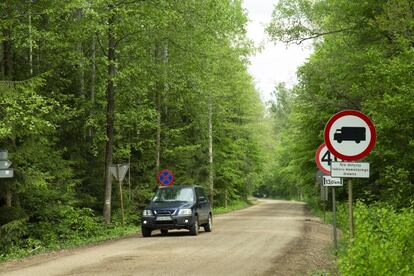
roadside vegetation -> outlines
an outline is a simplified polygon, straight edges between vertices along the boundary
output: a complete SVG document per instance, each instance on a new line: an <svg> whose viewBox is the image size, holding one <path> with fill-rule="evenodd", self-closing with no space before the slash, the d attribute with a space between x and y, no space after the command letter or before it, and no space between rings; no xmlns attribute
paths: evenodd
<svg viewBox="0 0 414 276"><path fill-rule="evenodd" d="M414 76L414 2L406 0L377 1L337 0L333 1L281 0L275 7L272 21L267 28L268 34L277 42L306 44L311 41L314 52L298 71L298 84L291 89L280 83L275 90L275 99L270 108L276 140L273 163L276 169L265 176L263 184L259 189L260 193L275 197L285 197L310 198L314 208L321 208L316 203L319 198L319 184L315 182L316 166L314 162L315 151L323 141L324 126L330 117L337 112L346 109L360 110L373 120L377 131L377 140L374 150L362 161L371 163L371 175L369 179L354 179L355 217L355 236L351 244L348 240L347 209L347 193L346 186L337 189L338 211L338 221L343 233L343 238L338 259L338 265L341 275L410 275L414 273L414 246L408 230L413 229L414 163ZM332 207L331 200L326 206Z"/></svg>
<svg viewBox="0 0 414 276"><path fill-rule="evenodd" d="M102 219L92 216L92 209L89 215L83 214L78 214L79 225L77 230L70 226L65 218L61 218L62 227L61 228L63 232L58 237L51 234L38 233L42 234L36 239L32 237L29 239L13 240L16 235L14 232L22 231L22 225L17 221L2 228L2 233L1 245L5 250L0 253L0 262L8 261L42 253L46 253L59 250L80 246L94 244L100 242L124 237L132 235L141 235L140 228L138 221L140 216L136 213L132 213L126 214L126 223L122 224L120 213L114 214L112 223L108 226L103 223ZM246 201L240 200L229 202L227 206L216 207L212 209L214 215L223 214L246 208L257 203L256 201L250 199Z"/></svg>

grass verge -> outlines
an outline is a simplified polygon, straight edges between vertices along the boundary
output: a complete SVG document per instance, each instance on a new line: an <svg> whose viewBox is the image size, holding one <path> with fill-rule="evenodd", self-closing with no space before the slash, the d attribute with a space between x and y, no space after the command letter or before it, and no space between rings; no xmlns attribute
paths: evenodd
<svg viewBox="0 0 414 276"><path fill-rule="evenodd" d="M257 200L253 199L249 199L246 203L246 201L239 200L237 201L233 201L226 207L216 207L212 209L213 215L215 215L222 214L238 210L246 208L252 205L257 204Z"/></svg>
<svg viewBox="0 0 414 276"><path fill-rule="evenodd" d="M82 238L77 237L58 243L52 243L45 245L34 241L31 248L12 247L7 254L0 254L0 263L10 261L44 253L49 253L54 251L73 248L83 246L96 244L100 242L122 238L140 232L140 226L134 225L127 225L123 226L117 223L116 224L108 227L103 226L99 233L93 236ZM217 207L212 210L214 215L222 214L246 208L252 205L257 204L257 200L253 199L246 201L232 201L227 207Z"/></svg>
<svg viewBox="0 0 414 276"><path fill-rule="evenodd" d="M33 247L30 249L26 248L14 247L9 250L8 254L0 254L0 263L3 262L10 261L26 257L40 254L45 253L82 246L94 244L105 241L112 240L124 237L139 232L140 227L133 225L127 225L125 226L113 226L109 227L102 231L97 235L85 238L74 238L61 243L53 243L46 245L37 244L33 244Z"/></svg>

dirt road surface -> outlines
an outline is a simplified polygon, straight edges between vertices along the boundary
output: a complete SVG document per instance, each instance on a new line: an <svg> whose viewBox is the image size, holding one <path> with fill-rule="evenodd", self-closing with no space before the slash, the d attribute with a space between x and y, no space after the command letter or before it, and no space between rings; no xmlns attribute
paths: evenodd
<svg viewBox="0 0 414 276"><path fill-rule="evenodd" d="M172 231L163 237L158 231L153 232L153 238L143 238L139 235L115 241L107 242L98 245L73 249L29 258L0 265L0 275L102 275L303 275L324 269L332 269L333 265L328 253L331 236L329 227L323 224L316 218L309 216L304 203L288 201L261 200L259 204L249 208L227 214L214 217L213 232L207 233L201 230L198 236L190 236L187 231Z"/></svg>

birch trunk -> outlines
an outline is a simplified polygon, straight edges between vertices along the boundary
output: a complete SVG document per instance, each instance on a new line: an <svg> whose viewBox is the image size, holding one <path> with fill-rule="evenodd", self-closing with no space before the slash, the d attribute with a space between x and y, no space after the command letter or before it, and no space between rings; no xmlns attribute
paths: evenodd
<svg viewBox="0 0 414 276"><path fill-rule="evenodd" d="M209 98L208 109L208 130L209 150L209 176L210 196L210 200L212 207L214 203L214 173L213 152L213 135L212 110L212 101L211 94Z"/></svg>
<svg viewBox="0 0 414 276"><path fill-rule="evenodd" d="M156 102L157 118L157 122L156 141L156 152L155 156L156 160L156 166L155 171L156 169L156 174L158 174L160 170L160 154L161 126L161 94L159 90L157 88L156 95Z"/></svg>
<svg viewBox="0 0 414 276"><path fill-rule="evenodd" d="M162 75L161 86L157 87L156 96L156 108L158 117L157 117L156 152L156 175L160 170L160 166L161 136L162 111L161 103L162 99L166 92L167 85L166 76L166 65L168 61L168 47L165 43L165 45L157 45L155 54L156 56L156 60L162 64Z"/></svg>

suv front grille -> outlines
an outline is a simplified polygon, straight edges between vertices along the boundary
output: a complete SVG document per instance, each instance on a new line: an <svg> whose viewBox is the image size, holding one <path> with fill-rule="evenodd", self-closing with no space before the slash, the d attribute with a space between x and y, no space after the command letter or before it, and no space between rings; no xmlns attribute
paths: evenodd
<svg viewBox="0 0 414 276"><path fill-rule="evenodd" d="M176 211L174 210L156 210L153 212L157 215L171 215Z"/></svg>

